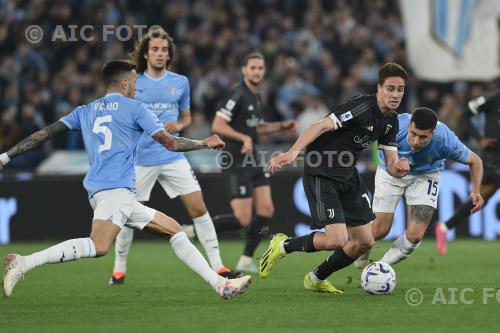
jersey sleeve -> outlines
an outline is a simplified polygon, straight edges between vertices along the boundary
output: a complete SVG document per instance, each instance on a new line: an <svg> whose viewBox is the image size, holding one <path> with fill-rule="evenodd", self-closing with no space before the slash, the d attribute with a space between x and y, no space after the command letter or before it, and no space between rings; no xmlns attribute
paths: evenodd
<svg viewBox="0 0 500 333"><path fill-rule="evenodd" d="M185 84L184 82L183 92L181 96L180 95L179 105L179 109L181 112L190 109L190 88L189 79L187 78L185 78Z"/></svg>
<svg viewBox="0 0 500 333"><path fill-rule="evenodd" d="M399 131L399 125L398 118L394 117L392 122L385 126L391 126L388 131L388 132L383 135L378 141L378 149L398 151L397 150L398 145L397 142L397 135Z"/></svg>
<svg viewBox="0 0 500 333"><path fill-rule="evenodd" d="M147 109L143 103L140 104L136 113L135 121L144 132L151 136L152 136L158 132L163 131L164 129L161 123L157 117L151 111Z"/></svg>
<svg viewBox="0 0 500 333"><path fill-rule="evenodd" d="M216 114L224 119L228 122L232 122L232 119L237 111L236 107L241 96L241 93L236 89L231 93L222 101L221 106L217 112L216 113Z"/></svg>
<svg viewBox="0 0 500 333"><path fill-rule="evenodd" d="M459 163L466 164L470 156L470 149L464 144L460 140L446 125L444 128L444 143L442 146L446 158L453 160Z"/></svg>
<svg viewBox="0 0 500 333"><path fill-rule="evenodd" d="M82 113L83 106L78 106L80 107L75 108L71 113L59 119L59 121L60 121L66 125L70 130L81 130L80 115L81 111Z"/></svg>
<svg viewBox="0 0 500 333"><path fill-rule="evenodd" d="M328 116L332 121L334 125L334 130L342 128L346 128L355 125L359 116L359 115L349 108L348 104L341 104L334 109Z"/></svg>

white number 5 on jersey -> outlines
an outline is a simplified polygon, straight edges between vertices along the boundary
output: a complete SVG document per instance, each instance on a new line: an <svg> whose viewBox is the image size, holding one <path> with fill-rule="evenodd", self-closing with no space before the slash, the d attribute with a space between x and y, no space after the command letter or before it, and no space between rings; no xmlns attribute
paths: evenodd
<svg viewBox="0 0 500 333"><path fill-rule="evenodd" d="M112 144L112 133L108 126L101 125L104 123L108 123L112 121L112 116L110 115L106 115L108 116L98 117L96 118L94 124L93 128L93 132L97 134L102 133L104 134L104 142L103 144L99 146L98 151L100 153L102 152L110 149Z"/></svg>

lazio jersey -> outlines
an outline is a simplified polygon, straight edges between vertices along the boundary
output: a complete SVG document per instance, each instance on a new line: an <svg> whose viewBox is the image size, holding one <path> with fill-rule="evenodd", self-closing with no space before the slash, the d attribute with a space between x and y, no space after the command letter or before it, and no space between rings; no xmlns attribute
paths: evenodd
<svg viewBox="0 0 500 333"><path fill-rule="evenodd" d="M144 103L147 108L155 114L163 125L167 123L174 123L178 121L180 112L190 109L190 89L187 77L168 71L162 77L156 78L152 77L145 72L137 76L137 87L134 98ZM185 157L182 153L169 151L145 133L140 139L138 147L138 152L137 165L146 166L158 165L170 163Z"/></svg>
<svg viewBox="0 0 500 333"><path fill-rule="evenodd" d="M150 137L160 131L164 130L162 125L148 109L139 101L128 98L118 93L110 93L88 104L78 107L68 115L59 120L72 130L80 130L83 136L85 147L89 160L90 168L83 182L90 198L96 193L103 190L119 188L128 188L135 193L135 151L139 138L144 134Z"/></svg>
<svg viewBox="0 0 500 333"><path fill-rule="evenodd" d="M410 165L410 174L419 174L436 172L444 170L445 159L450 159L466 165L470 155L470 151L445 124L438 122L433 136L429 143L421 150L417 152L412 152L408 140L408 128L411 119L411 115L406 113L398 115L399 129L396 139L398 146L398 155L407 159ZM380 167L386 170L384 159L384 153L382 150L379 154Z"/></svg>

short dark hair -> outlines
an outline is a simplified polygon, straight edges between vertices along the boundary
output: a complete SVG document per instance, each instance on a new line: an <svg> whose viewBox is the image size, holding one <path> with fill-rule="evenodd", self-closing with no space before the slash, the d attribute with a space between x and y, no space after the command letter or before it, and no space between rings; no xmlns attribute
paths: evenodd
<svg viewBox="0 0 500 333"><path fill-rule="evenodd" d="M392 77L401 77L404 81L406 85L408 79L408 75L405 69L400 65L396 63L386 63L386 64L382 66L379 70L378 75L378 83L381 87L382 86L387 78Z"/></svg>
<svg viewBox="0 0 500 333"><path fill-rule="evenodd" d="M264 61L265 61L265 59L262 53L258 52L252 52L245 56L245 57L243 60L242 66L246 66L251 59L260 59Z"/></svg>
<svg viewBox="0 0 500 333"><path fill-rule="evenodd" d="M161 27L157 26L141 38L136 45L135 48L130 57L132 61L136 66L138 73L142 73L147 70L147 61L144 57L148 52L149 48L149 44L150 40L158 38L167 40L168 57L164 66L168 69L174 58L175 54L175 48L174 39Z"/></svg>
<svg viewBox="0 0 500 333"><path fill-rule="evenodd" d="M123 60L111 60L105 64L103 68L101 73L102 79L106 87L119 82L118 78L122 75L130 72L135 69L135 65L127 61Z"/></svg>
<svg viewBox="0 0 500 333"><path fill-rule="evenodd" d="M411 123L412 121L417 129L426 130L430 129L434 130L436 126L438 121L438 117L436 113L432 110L428 108L424 107L418 107L412 112Z"/></svg>

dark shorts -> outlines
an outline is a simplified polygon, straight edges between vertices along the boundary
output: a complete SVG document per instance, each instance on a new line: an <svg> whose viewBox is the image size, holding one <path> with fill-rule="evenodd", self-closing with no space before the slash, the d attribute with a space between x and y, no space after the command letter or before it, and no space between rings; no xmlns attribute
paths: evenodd
<svg viewBox="0 0 500 333"><path fill-rule="evenodd" d="M371 208L370 200L365 186L356 171L350 178L340 181L321 176L304 175L303 182L305 192L313 221L312 228L321 228L328 224L343 223L353 226L357 226L364 225L374 220L375 216Z"/></svg>
<svg viewBox="0 0 500 333"><path fill-rule="evenodd" d="M240 198L247 198L252 197L253 189L260 186L270 185L270 172L264 170L260 167L233 167L224 172L224 173L227 178L225 180L230 198L230 200Z"/></svg>
<svg viewBox="0 0 500 333"><path fill-rule="evenodd" d="M500 184L500 155L495 152L491 152L483 151L481 155L483 162L483 183L488 184L493 183Z"/></svg>

